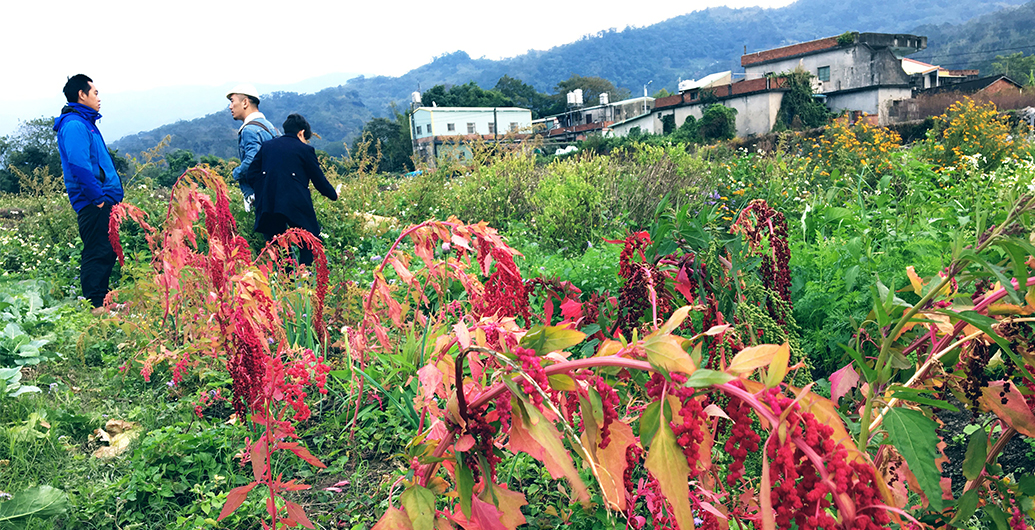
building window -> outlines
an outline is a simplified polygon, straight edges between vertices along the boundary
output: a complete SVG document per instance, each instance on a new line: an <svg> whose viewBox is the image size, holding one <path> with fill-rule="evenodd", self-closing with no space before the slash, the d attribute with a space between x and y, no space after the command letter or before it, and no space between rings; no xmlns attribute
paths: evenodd
<svg viewBox="0 0 1035 530"><path fill-rule="evenodd" d="M830 81L830 66L823 66L818 68L817 72L817 76L820 81Z"/></svg>
<svg viewBox="0 0 1035 530"><path fill-rule="evenodd" d="M469 123L471 122L467 123L467 130L468 134L473 134L476 132L475 123Z"/></svg>
<svg viewBox="0 0 1035 530"><path fill-rule="evenodd" d="M450 132L454 132L455 130L455 125L452 123L447 123L447 131Z"/></svg>
<svg viewBox="0 0 1035 530"><path fill-rule="evenodd" d="M593 121L592 114L590 113L586 113L585 116L585 122L588 123L592 123Z"/></svg>
<svg viewBox="0 0 1035 530"><path fill-rule="evenodd" d="M515 134L518 130L518 123L516 122L510 122L510 132L515 132Z"/></svg>
<svg viewBox="0 0 1035 530"><path fill-rule="evenodd" d="M422 135L422 126L416 126L416 134L418 135Z"/></svg>
<svg viewBox="0 0 1035 530"><path fill-rule="evenodd" d="M488 122L488 130L489 134L495 134L495 123L490 122L489 124Z"/></svg>

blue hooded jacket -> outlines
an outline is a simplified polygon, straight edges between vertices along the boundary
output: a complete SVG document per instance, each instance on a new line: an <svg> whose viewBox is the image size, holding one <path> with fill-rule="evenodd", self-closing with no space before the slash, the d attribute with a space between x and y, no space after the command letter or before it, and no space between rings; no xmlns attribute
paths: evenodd
<svg viewBox="0 0 1035 530"><path fill-rule="evenodd" d="M79 103L68 103L62 110L62 114L55 119L54 131L56 131L65 185L73 209L78 212L87 205L114 204L123 200L124 193L121 181L104 141L96 125L96 121L102 116L95 110Z"/></svg>

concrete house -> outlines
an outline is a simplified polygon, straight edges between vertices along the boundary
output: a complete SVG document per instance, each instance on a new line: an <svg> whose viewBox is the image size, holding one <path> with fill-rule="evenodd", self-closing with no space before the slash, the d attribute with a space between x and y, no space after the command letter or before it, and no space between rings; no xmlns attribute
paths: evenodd
<svg viewBox="0 0 1035 530"><path fill-rule="evenodd" d="M419 107L414 109L410 119L411 135L414 151L422 160L433 161L441 156L455 156L461 158L469 158L471 154L468 144L475 141L491 141L523 139L531 133L532 124L531 111L527 109L511 107Z"/></svg>
<svg viewBox="0 0 1035 530"><path fill-rule="evenodd" d="M916 83L924 83L924 75L936 72L932 82L937 82L937 67L929 71L918 64L908 73L903 67L903 57L926 48L927 38L922 36L874 33L846 33L846 34L743 55L741 61L745 73L719 72L696 81L680 83L680 94L656 100L653 122L641 119L635 124L615 124L616 134L632 125L639 126L643 132L653 132L667 115L672 115L677 128L690 116L700 119L708 104L718 103L737 110L736 123L738 137L769 133L775 125L786 88L784 81L778 74L803 69L813 75L813 92L834 112L849 111L855 119L865 113L884 125L888 119L888 109L893 101L911 98Z"/></svg>
<svg viewBox="0 0 1035 530"><path fill-rule="evenodd" d="M637 117L647 115L654 107L655 98L643 97L632 98L615 102L609 102L606 94L601 94L601 104L590 107L574 107L562 114L552 116L536 121L537 131L541 131L548 139L563 142L584 140L588 134L598 133L607 134L613 124Z"/></svg>
<svg viewBox="0 0 1035 530"><path fill-rule="evenodd" d="M878 123L885 124L887 109L891 101L911 98L913 88L911 75L903 69L902 58L927 48L927 37L907 34L852 33L842 35L744 55L741 59L746 79L750 80L793 70L800 67L815 76L815 92L825 98L826 105L833 111L855 111L877 116Z"/></svg>

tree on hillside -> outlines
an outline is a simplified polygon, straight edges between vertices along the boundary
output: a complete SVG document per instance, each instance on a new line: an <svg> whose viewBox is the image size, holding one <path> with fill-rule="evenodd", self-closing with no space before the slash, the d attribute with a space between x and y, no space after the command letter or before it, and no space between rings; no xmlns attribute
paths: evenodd
<svg viewBox="0 0 1035 530"><path fill-rule="evenodd" d="M445 107L501 107L514 106L512 101L497 90L484 90L472 81L463 85L453 85L448 87L444 85L437 85L424 92L421 97L422 105L429 106L435 105Z"/></svg>
<svg viewBox="0 0 1035 530"><path fill-rule="evenodd" d="M361 136L354 140L352 151L354 155L359 154L364 146L360 144L366 143L367 155L374 158L380 150L380 157L377 170L382 173L411 171L413 167L408 115L396 112L396 117L395 121L384 118L374 118L365 124Z"/></svg>
<svg viewBox="0 0 1035 530"><path fill-rule="evenodd" d="M1017 53L1004 56L996 56L996 60L992 64L993 71L998 74L1003 74L1020 83L1035 87L1035 55L1029 55L1025 56L1022 51Z"/></svg>
<svg viewBox="0 0 1035 530"><path fill-rule="evenodd" d="M600 93L608 93L611 103L629 98L631 93L628 89L619 89L610 81L604 78L591 76L585 77L573 74L569 79L559 82L556 87L556 93L562 104L566 102L565 95L569 92L578 89L582 89L584 105L589 106L598 105Z"/></svg>
<svg viewBox="0 0 1035 530"><path fill-rule="evenodd" d="M556 103L554 99L549 95L538 92L531 86L518 79L505 75L497 82L494 89L512 101L514 106L531 110L533 119L537 119L549 115Z"/></svg>
<svg viewBox="0 0 1035 530"><path fill-rule="evenodd" d="M31 175L36 168L47 167L51 176L62 176L60 157L57 145L56 134L53 130L54 118L37 118L21 123L15 133L9 136L0 137L0 191L15 193L21 192L18 176L10 168L14 168L26 175Z"/></svg>

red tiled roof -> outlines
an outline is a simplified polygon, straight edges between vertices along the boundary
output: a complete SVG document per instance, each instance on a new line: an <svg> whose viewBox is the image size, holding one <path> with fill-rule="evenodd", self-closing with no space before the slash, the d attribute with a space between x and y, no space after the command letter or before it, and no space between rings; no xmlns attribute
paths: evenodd
<svg viewBox="0 0 1035 530"><path fill-rule="evenodd" d="M826 38L758 52L742 55L741 62L741 66L745 66L772 61L783 58L834 48L838 46L838 37L835 36Z"/></svg>

